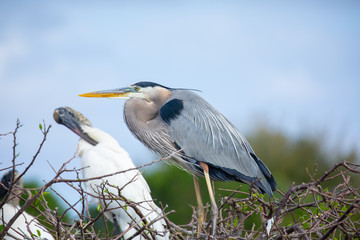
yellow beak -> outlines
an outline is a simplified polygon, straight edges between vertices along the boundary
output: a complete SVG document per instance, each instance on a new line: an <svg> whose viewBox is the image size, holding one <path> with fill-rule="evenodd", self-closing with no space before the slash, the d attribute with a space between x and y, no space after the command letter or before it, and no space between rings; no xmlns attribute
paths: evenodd
<svg viewBox="0 0 360 240"><path fill-rule="evenodd" d="M131 88L121 88L117 89L107 90L97 91L91 92L78 95L81 97L87 97L106 98L126 98L129 93L133 91L132 90Z"/></svg>

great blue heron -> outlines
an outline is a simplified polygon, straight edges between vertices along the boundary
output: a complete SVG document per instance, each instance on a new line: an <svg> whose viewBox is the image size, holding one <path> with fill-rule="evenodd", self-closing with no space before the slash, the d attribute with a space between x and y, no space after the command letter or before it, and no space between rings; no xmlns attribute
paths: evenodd
<svg viewBox="0 0 360 240"><path fill-rule="evenodd" d="M124 98L128 99L124 106L124 117L129 130L146 146L164 157L171 155L174 161L194 175L205 176L212 206L212 234L215 234L217 215L217 208L211 184L210 179L225 181L236 181L243 182L255 187L262 192L273 196L273 192L276 188L276 181L266 166L256 155L249 144L233 124L226 119L223 115L197 94L190 90L184 89L169 88L153 82L139 82L124 88L92 92L78 95L84 97L95 97ZM202 205L197 181L194 176L196 194L200 209ZM198 216L201 223L203 211L199 211Z"/></svg>
<svg viewBox="0 0 360 240"><path fill-rule="evenodd" d="M20 209L19 203L21 194L23 190L23 179L17 179L19 175L16 170L13 178L13 169L4 174L1 181L2 185L0 185L0 200L8 194L8 202L4 204L0 211L0 225L6 226L9 222ZM11 226L8 231L4 238L5 239L32 239L36 236L38 236L42 239L46 239L50 240L54 239L52 235L42 226L40 224L36 218L32 216L25 212L23 212L15 221ZM16 185L12 183L16 181ZM11 185L11 191L9 192L10 187Z"/></svg>
<svg viewBox="0 0 360 240"><path fill-rule="evenodd" d="M98 196L96 199L97 203L102 205L102 209L108 209L104 214L109 220L114 222L115 227L119 226L124 233L125 240L135 235L135 239L147 239L152 236L155 239L169 239L169 234L165 227L166 224L161 209L154 203L150 193L150 188L138 169L136 168L128 154L118 143L114 138L102 130L92 127L91 123L86 117L77 111L69 107L56 108L53 115L56 122L64 125L82 138L79 141L77 153L81 160L83 178L97 178L85 182L86 191L93 196ZM153 229L146 238L140 235L136 235L138 230L146 224L150 225L146 227ZM120 198L118 195L119 191L121 194ZM111 175L118 172L122 172L117 174ZM106 174L111 176L104 177ZM148 233L145 230L143 234Z"/></svg>

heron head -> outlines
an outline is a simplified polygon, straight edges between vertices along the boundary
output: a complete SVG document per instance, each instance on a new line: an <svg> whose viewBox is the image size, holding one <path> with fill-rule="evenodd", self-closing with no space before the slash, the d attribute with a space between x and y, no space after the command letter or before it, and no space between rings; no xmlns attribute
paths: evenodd
<svg viewBox="0 0 360 240"><path fill-rule="evenodd" d="M91 122L83 115L79 112L69 107L61 107L54 110L53 116L54 120L59 124L61 124L65 126L75 133L90 144L95 145L98 143L88 135L83 129L85 126L88 127L92 127Z"/></svg>
<svg viewBox="0 0 360 240"><path fill-rule="evenodd" d="M83 97L87 97L110 98L123 98L127 99L134 98L141 98L146 100L151 101L159 96L164 95L169 95L172 89L156 83L150 82L139 82L131 85L127 87L108 90L97 91L81 94L79 96Z"/></svg>

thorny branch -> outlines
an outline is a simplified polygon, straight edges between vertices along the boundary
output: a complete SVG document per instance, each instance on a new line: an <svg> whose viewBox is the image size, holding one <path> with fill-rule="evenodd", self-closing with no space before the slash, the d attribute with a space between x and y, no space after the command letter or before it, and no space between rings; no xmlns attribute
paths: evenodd
<svg viewBox="0 0 360 240"><path fill-rule="evenodd" d="M278 190L273 199L269 199L253 189L249 192L243 191L241 187L235 189L219 189L226 195L218 200L219 217L216 238L221 239L338 239L360 239L360 185L352 183L350 176L360 174L360 165L343 161L336 164L317 178L315 173L311 174L308 170L309 181L298 185L294 183L284 192ZM63 164L57 171L53 167L54 177L26 199L24 204L15 215L4 227L0 235L0 240L4 237L16 219L30 206L36 206L35 201L39 200L44 210L39 210L39 217L50 227L49 231L58 239L117 239L130 229L124 229L122 234L114 236L111 229L107 228L107 221L103 215L109 210L109 202L119 202L119 208L125 208L120 202L124 203L135 211L143 222L142 227L138 227L133 237L141 235L146 239L153 239L156 230L150 228L151 223L147 223L138 208L138 204L122 196L121 192L122 188L117 188L117 194L105 193L105 187L117 187L104 184L96 197L82 188L81 183L124 173L125 171L119 171L98 177L83 179L78 177L80 169L67 169L68 164L75 158L75 156ZM171 222L167 216L174 211L168 210L163 216L168 226L171 239L196 239L196 208L193 208L194 214L189 224L180 226ZM67 207L63 212L52 209L48 206L43 193L50 188L60 198ZM78 194L80 200L75 203L71 203L66 200L66 196L62 196L54 190L54 184L65 183ZM47 127L44 122L43 138L38 149L31 161L17 179L12 179L13 183L19 180L32 166L44 145L51 126ZM17 158L16 149L16 134L21 126L18 121L15 131L0 135L1 136L13 135L13 157L11 166L7 166L0 170L15 169L20 163L16 163ZM90 215L88 198L100 198L104 204L94 217ZM211 219L206 219L203 225L204 230L200 235L201 239L207 238L209 230L208 223ZM97 232L94 224L100 221L105 222L105 232ZM65 222L64 218L67 213L75 215L77 219L72 222ZM322 188L328 183L337 179L339 183L331 189ZM146 167L164 159L160 159L126 171L132 171ZM253 224L249 227L250 216L252 220L256 216L263 224ZM63 178L64 173L72 172L77 176L73 178ZM269 219L274 219L267 232L266 227ZM0 204L1 208L8 200L6 196Z"/></svg>

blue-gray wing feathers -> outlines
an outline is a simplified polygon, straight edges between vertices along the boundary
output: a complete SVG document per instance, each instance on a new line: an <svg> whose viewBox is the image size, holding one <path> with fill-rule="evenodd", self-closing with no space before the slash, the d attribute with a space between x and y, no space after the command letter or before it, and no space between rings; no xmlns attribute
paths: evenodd
<svg viewBox="0 0 360 240"><path fill-rule="evenodd" d="M214 179L221 180L231 180L242 181L250 184L254 184L262 191L267 193L272 197L272 191L275 190L276 183L270 172L261 160L257 157L247 141L239 132L225 117L199 96L191 91L183 90L174 90L169 100L163 106L160 110L160 114L162 118L169 126L169 134L171 138L183 151L188 157L196 161L201 161L207 163L210 168L210 174ZM194 166L195 169L201 166Z"/></svg>

